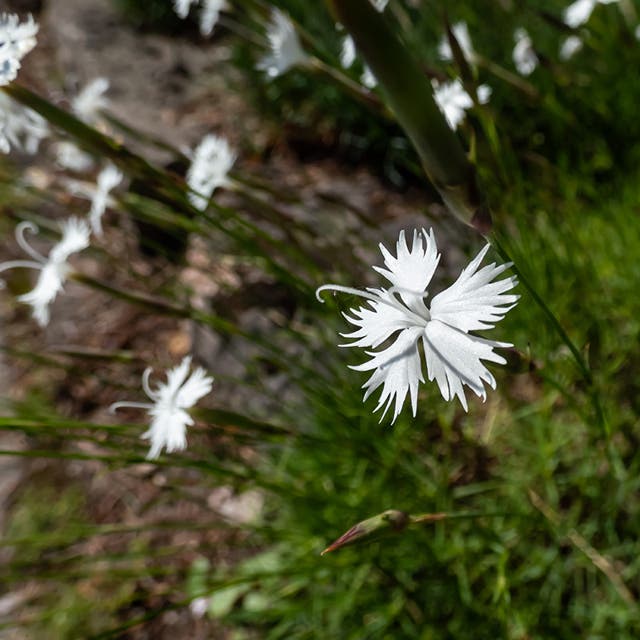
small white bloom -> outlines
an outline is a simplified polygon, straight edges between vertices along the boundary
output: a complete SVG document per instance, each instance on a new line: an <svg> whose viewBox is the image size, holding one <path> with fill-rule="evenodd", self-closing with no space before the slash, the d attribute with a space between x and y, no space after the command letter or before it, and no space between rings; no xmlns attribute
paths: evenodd
<svg viewBox="0 0 640 640"><path fill-rule="evenodd" d="M85 86L72 101L72 109L75 115L81 120L88 124L94 124L100 120L100 112L109 106L109 99L104 95L108 90L110 85L108 79L102 77L98 77Z"/></svg>
<svg viewBox="0 0 640 640"><path fill-rule="evenodd" d="M191 5L197 2L197 0L174 0L174 10L181 19L185 19L188 15Z"/></svg>
<svg viewBox="0 0 640 640"><path fill-rule="evenodd" d="M568 60L580 50L582 49L583 45L582 39L577 36L573 35L566 38L563 42L560 48L559 52L559 56L561 60Z"/></svg>
<svg viewBox="0 0 640 640"><path fill-rule="evenodd" d="M389 2L389 0L373 0L373 4L377 11L381 13L384 11Z"/></svg>
<svg viewBox="0 0 640 640"><path fill-rule="evenodd" d="M211 34L219 18L220 13L226 6L226 0L205 0L201 10L199 23L200 31L203 36L207 36Z"/></svg>
<svg viewBox="0 0 640 640"><path fill-rule="evenodd" d="M473 100L465 90L460 80L456 79L453 81L441 84L434 80L432 82L434 89L434 99L444 114L450 126L455 130L465 117L466 111L473 106ZM487 85L480 85L477 90L478 100L482 104L486 104L490 98L491 92L491 88Z"/></svg>
<svg viewBox="0 0 640 640"><path fill-rule="evenodd" d="M206 209L209 200L216 188L229 185L228 174L236 159L236 155L225 139L214 135L206 135L192 154L192 162L187 174L187 183L192 191L189 195L189 199L194 206L200 210Z"/></svg>
<svg viewBox="0 0 640 640"><path fill-rule="evenodd" d="M36 269L40 272L35 288L28 293L17 297L18 301L31 305L33 310L32 315L42 328L49 323L49 306L63 288L64 283L70 271L68 260L71 255L89 247L90 231L88 225L80 219L73 217L63 222L61 226L62 238L51 250L46 258L29 245L25 237L25 231L37 232L37 227L29 222L22 222L16 226L16 239L21 248L28 254L31 260L19 260L0 263L0 271L18 267Z"/></svg>
<svg viewBox="0 0 640 640"><path fill-rule="evenodd" d="M190 602L189 608L194 618L198 619L203 617L207 612L209 608L210 602L210 598L206 597L197 597Z"/></svg>
<svg viewBox="0 0 640 640"><path fill-rule="evenodd" d="M4 93L0 93L0 152L9 153L12 146L31 155L35 154L38 150L40 142L49 135L49 128L46 121L36 112L19 104Z"/></svg>
<svg viewBox="0 0 640 640"><path fill-rule="evenodd" d="M310 59L303 49L293 22L287 15L278 9L273 9L271 21L267 29L267 37L271 51L259 61L257 68L266 72L269 77L274 78L281 75L294 66L307 64Z"/></svg>
<svg viewBox="0 0 640 640"><path fill-rule="evenodd" d="M355 43L353 39L350 35L347 35L343 38L340 56L340 61L343 68L350 68L355 61L356 57L356 52Z"/></svg>
<svg viewBox="0 0 640 640"><path fill-rule="evenodd" d="M471 331L493 328L516 303L519 296L505 293L516 286L518 280L514 276L495 281L496 277L508 269L510 264L479 267L490 246L486 245L462 272L454 284L431 299L431 305L426 306L427 289L440 259L433 231L414 231L412 249L408 248L404 232L400 233L395 257L380 243L386 268L373 267L393 285L389 288L358 290L331 284L320 287L315 294L328 290L350 293L368 299L368 306L350 310L352 315L343 316L358 329L343 336L354 341L340 346L376 349L396 336L390 344L380 350L366 352L372 359L351 369L374 372L363 386L366 390L364 400L382 385L382 390L376 411L384 406L382 418L394 403L394 423L409 393L414 418L416 414L419 383L424 381L422 360L418 344L421 340L429 381L435 380L444 399L450 401L456 396L467 411L464 384L484 400L486 396L485 383L495 389L496 381L482 361L505 364L505 359L492 351L498 347L511 347L509 343L493 341L473 335Z"/></svg>
<svg viewBox="0 0 640 640"><path fill-rule="evenodd" d="M457 22L452 27L452 32L466 60L472 64L476 57L476 54L472 44L467 24L464 22ZM447 61L452 61L454 58L449 39L447 34L445 33L440 42L438 48L438 52L441 59Z"/></svg>
<svg viewBox="0 0 640 640"><path fill-rule="evenodd" d="M564 22L569 26L573 28L579 27L585 24L589 21L590 17L597 4L609 4L619 1L617 0L577 0L565 9L563 16Z"/></svg>
<svg viewBox="0 0 640 640"><path fill-rule="evenodd" d="M112 412L122 407L143 408L153 418L150 427L142 436L143 439L149 439L151 444L147 459L156 459L164 448L169 452L186 449L186 427L195 423L186 410L192 407L212 390L213 378L206 375L206 371L199 367L187 378L191 364L191 356L186 356L179 365L167 371L167 383L158 383L156 390L151 388L150 383L151 368L146 369L142 377L142 386L147 396L151 399L153 403L123 402L114 403L110 408Z"/></svg>
<svg viewBox="0 0 640 640"><path fill-rule="evenodd" d="M361 76L361 81L363 85L369 89L375 88L378 84L377 79L373 73L368 65L365 65L363 72Z"/></svg>
<svg viewBox="0 0 640 640"><path fill-rule="evenodd" d="M526 30L519 28L514 32L514 38L516 43L512 53L515 66L519 73L526 76L531 74L538 65L539 61L534 49L532 41Z"/></svg>
<svg viewBox="0 0 640 640"><path fill-rule="evenodd" d="M109 164L98 174L97 185L92 200L89 216L89 222L94 233L99 236L103 235L102 224L102 218L107 206L113 206L114 202L110 195L110 191L119 185L123 179L123 175L113 164Z"/></svg>
<svg viewBox="0 0 640 640"><path fill-rule="evenodd" d="M30 15L25 22L20 23L17 14L1 13L0 18L0 86L8 84L16 78L23 57L33 49L37 43L36 38L39 26Z"/></svg>
<svg viewBox="0 0 640 640"><path fill-rule="evenodd" d="M67 180L66 184L72 194L81 197L87 198L91 200L91 208L88 216L88 220L92 230L96 236L101 237L103 234L102 223L102 218L107 207L111 207L115 206L115 202L109 193L123 181L123 175L113 164L108 163L98 176L95 184L72 180Z"/></svg>
<svg viewBox="0 0 640 640"><path fill-rule="evenodd" d="M56 156L56 162L62 168L77 172L84 172L89 170L93 167L94 161L91 155L83 151L73 143L68 141L60 141L55 144L54 149Z"/></svg>

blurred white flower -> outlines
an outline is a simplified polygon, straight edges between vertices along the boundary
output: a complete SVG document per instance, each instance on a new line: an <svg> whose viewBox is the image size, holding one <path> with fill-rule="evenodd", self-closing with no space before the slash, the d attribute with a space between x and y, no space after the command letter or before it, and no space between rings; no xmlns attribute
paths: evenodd
<svg viewBox="0 0 640 640"><path fill-rule="evenodd" d="M100 112L108 107L110 102L105 95L109 88L110 84L107 78L102 77L98 77L85 86L72 101L71 106L74 113L78 118L88 124L94 124L100 120Z"/></svg>
<svg viewBox="0 0 640 640"><path fill-rule="evenodd" d="M383 12L388 4L390 0L372 0L374 6L377 10L379 12Z"/></svg>
<svg viewBox="0 0 640 640"><path fill-rule="evenodd" d="M49 128L47 122L37 113L31 109L24 107L5 94L0 92L0 152L9 153L12 146L31 155L35 154L38 150L40 142L49 135Z"/></svg>
<svg viewBox="0 0 640 640"><path fill-rule="evenodd" d="M519 28L514 32L515 46L512 54L514 63L519 73L526 76L531 74L538 65L539 60L534 50L532 40L525 29Z"/></svg>
<svg viewBox="0 0 640 640"><path fill-rule="evenodd" d="M378 84L377 79L373 73L368 65L365 65L363 72L361 76L361 81L363 85L369 89L375 88Z"/></svg>
<svg viewBox="0 0 640 640"><path fill-rule="evenodd" d="M563 42L560 48L559 52L559 56L561 60L568 60L583 47L583 41L577 36L573 35L566 38Z"/></svg>
<svg viewBox="0 0 640 640"><path fill-rule="evenodd" d="M386 268L373 267L393 284L390 288L359 290L332 284L321 286L315 294L328 290L353 294L368 300L368 306L350 310L352 315L343 314L358 329L343 336L354 341L340 346L376 349L389 341L389 345L379 350L366 352L372 359L351 369L374 372L363 386L366 390L364 400L382 385L382 390L376 411L384 406L382 420L390 406L394 404L392 423L397 419L408 393L415 418L419 383L424 381L422 360L419 345L421 340L429 381L435 380L445 401L457 397L466 411L467 407L464 384L484 400L486 396L485 383L495 389L496 381L482 361L505 364L505 359L493 352L493 348L513 346L508 343L493 341L473 335L471 331L490 329L517 303L518 295L504 294L516 286L517 280L514 276L493 281L512 265L492 265L478 269L490 246L486 245L462 272L454 284L432 298L430 306L426 306L427 289L440 259L433 231L414 231L412 249L408 248L404 232L400 233L395 257L380 243Z"/></svg>
<svg viewBox="0 0 640 640"><path fill-rule="evenodd" d="M16 14L0 13L0 86L8 84L16 78L23 57L37 45L36 37L39 26L30 15L24 23L19 23L19 18Z"/></svg>
<svg viewBox="0 0 640 640"><path fill-rule="evenodd" d="M94 161L92 156L78 148L74 143L67 141L60 141L55 144L54 149L56 156L56 161L59 166L65 169L78 172L84 172L89 170L93 167Z"/></svg>
<svg viewBox="0 0 640 640"><path fill-rule="evenodd" d="M94 233L98 236L102 236L103 232L102 225L102 218L107 206L114 206L114 201L109 194L111 190L118 186L121 182L123 178L123 174L112 164L108 164L98 175L96 188L92 200L91 208L89 214L89 222Z"/></svg>
<svg viewBox="0 0 640 640"><path fill-rule="evenodd" d="M228 6L226 0L202 0L202 5L199 18L199 23L200 31L203 36L207 36L211 34L219 18L220 12ZM174 0L174 9L178 16L183 19L187 18L192 4L196 4L199 0Z"/></svg>
<svg viewBox="0 0 640 640"><path fill-rule="evenodd" d="M591 15L597 4L611 4L619 0L577 0L566 8L563 14L564 23L573 28L579 27L586 23L590 19Z"/></svg>
<svg viewBox="0 0 640 640"><path fill-rule="evenodd" d="M464 119L466 114L466 110L474 106L473 100L466 91L458 78L449 82L440 84L436 80L432 80L432 84L434 89L434 99L444 114L450 126L455 130ZM480 104L486 104L489 100L492 89L487 85L480 85L477 90L478 100Z"/></svg>
<svg viewBox="0 0 640 640"><path fill-rule="evenodd" d="M147 459L156 459L164 448L169 452L186 449L186 427L195 423L186 410L194 406L196 402L211 391L213 380L200 366L187 378L191 364L191 356L186 356L179 365L167 371L167 383L159 383L154 391L149 384L152 367L145 370L142 377L142 387L152 403L126 402L116 402L110 406L111 413L119 408L128 407L146 409L152 420L150 427L141 437L150 440L151 444Z"/></svg>
<svg viewBox="0 0 640 640"><path fill-rule="evenodd" d="M188 15L191 5L197 2L199 0L174 0L174 10L181 19L185 19Z"/></svg>
<svg viewBox="0 0 640 640"><path fill-rule="evenodd" d="M225 139L214 135L206 135L191 155L192 162L187 174L187 183L190 188L189 199L193 206L200 210L206 209L209 200L216 188L229 185L229 181L227 176L236 159L236 155Z"/></svg>
<svg viewBox="0 0 640 640"><path fill-rule="evenodd" d="M634 31L634 35L637 40L640 40L640 25L637 25Z"/></svg>
<svg viewBox="0 0 640 640"><path fill-rule="evenodd" d="M464 22L458 22L453 25L451 29L456 40L467 62L473 63L476 57L476 54L472 44L467 24ZM447 61L455 60L453 54L448 36L445 32L438 46L438 52L441 59Z"/></svg>
<svg viewBox="0 0 640 640"><path fill-rule="evenodd" d="M99 174L95 184L73 180L67 180L65 184L73 195L90 199L91 201L91 208L88 217L89 223L94 234L99 237L103 236L102 218L107 207L111 207L115 206L115 202L109 193L123 181L123 175L113 164L108 163Z"/></svg>
<svg viewBox="0 0 640 640"><path fill-rule="evenodd" d="M32 306L32 315L41 327L47 326L50 317L49 306L63 288L64 283L67 278L70 268L67 261L72 254L89 247L90 230L87 224L78 218L72 217L63 222L61 226L62 238L51 250L47 258L43 256L28 243L25 237L25 231L37 232L39 228L27 221L18 224L15 231L16 239L20 247L27 253L31 260L18 260L0 263L0 271L21 267L35 269L40 271L37 283L33 290L28 293L17 297L18 301L23 302Z"/></svg>
<svg viewBox="0 0 640 640"><path fill-rule="evenodd" d="M190 602L189 608L194 618L202 618L207 613L210 603L210 598L206 597L197 597Z"/></svg>
<svg viewBox="0 0 640 640"><path fill-rule="evenodd" d="M347 35L343 38L340 56L340 61L343 68L348 68L352 66L355 61L356 57L356 52L355 43L353 39L350 35Z"/></svg>
<svg viewBox="0 0 640 640"><path fill-rule="evenodd" d="M271 51L258 62L257 68L266 72L269 77L274 78L281 75L294 66L307 64L310 58L302 48L295 26L289 17L278 9L273 8L272 17L267 29L267 37Z"/></svg>
<svg viewBox="0 0 640 640"><path fill-rule="evenodd" d="M200 14L200 31L202 35L206 36L211 34L215 25L219 18L220 12L226 7L226 0L205 0Z"/></svg>

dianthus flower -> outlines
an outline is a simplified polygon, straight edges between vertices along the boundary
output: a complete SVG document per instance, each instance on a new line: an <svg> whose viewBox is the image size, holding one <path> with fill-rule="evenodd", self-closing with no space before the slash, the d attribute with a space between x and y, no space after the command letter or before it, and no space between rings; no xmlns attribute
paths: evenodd
<svg viewBox="0 0 640 640"><path fill-rule="evenodd" d="M311 59L302 47L295 26L289 17L278 9L273 9L271 21L267 30L267 37L270 48L270 53L263 57L258 64L258 69L265 71L269 77L273 78L281 75L296 65L305 65Z"/></svg>
<svg viewBox="0 0 640 640"><path fill-rule="evenodd" d="M100 113L109 106L110 101L105 95L108 90L110 85L109 80L103 77L98 77L85 86L72 101L71 106L74 113L78 118L88 124L96 124L100 119Z"/></svg>
<svg viewBox="0 0 640 640"><path fill-rule="evenodd" d="M432 82L434 90L434 98L451 127L455 130L464 119L467 110L473 106L473 100L466 91L459 79L441 84L434 80ZM486 104L489 100L492 90L488 85L480 85L477 90L478 100L480 104Z"/></svg>
<svg viewBox="0 0 640 640"><path fill-rule="evenodd" d="M46 258L29 245L25 237L25 231L37 232L38 228L30 222L25 221L17 225L15 234L18 244L33 260L18 260L0 263L0 271L18 267L36 269L40 271L37 283L33 290L16 298L20 301L32 306L32 315L41 327L47 326L50 317L49 306L63 287L71 268L68 263L69 256L89 247L90 230L86 222L74 217L63 222L61 226L62 238L51 250Z"/></svg>
<svg viewBox="0 0 640 640"><path fill-rule="evenodd" d="M519 28L514 33L515 44L512 55L515 66L519 73L526 76L531 74L538 65L538 58L533 47L532 40L525 29Z"/></svg>
<svg viewBox="0 0 640 640"><path fill-rule="evenodd" d="M0 152L9 153L12 147L32 155L37 152L41 141L49 135L49 128L47 122L36 112L19 104L4 93L0 93Z"/></svg>
<svg viewBox="0 0 640 640"><path fill-rule="evenodd" d="M36 37L39 26L30 15L25 22L20 23L17 14L0 13L0 86L8 84L16 78L20 67L22 58L34 48L37 42Z"/></svg>
<svg viewBox="0 0 640 640"><path fill-rule="evenodd" d="M366 399L382 385L382 390L376 410L384 407L382 418L393 403L393 423L399 414L409 393L414 418L416 414L419 382L424 382L422 359L419 345L421 341L429 381L435 380L444 399L451 400L456 396L466 411L468 406L463 386L469 387L479 398L486 399L485 383L494 389L497 381L481 361L505 364L505 358L493 352L494 348L513 346L508 343L489 340L473 335L471 331L490 329L516 304L518 296L504 293L516 287L517 281L514 276L495 281L496 277L508 269L511 264L479 266L490 247L485 246L462 272L454 284L433 297L429 305L425 303L428 293L427 288L440 260L433 231L414 231L411 250L407 244L404 232L400 232L395 257L380 243L386 268L373 267L393 285L389 288L359 290L332 284L319 287L315 295L327 290L349 293L368 300L368 307L353 308L344 318L358 329L342 336L354 341L340 346L376 349L387 342L385 348L366 352L372 359L351 369L374 372L364 386Z"/></svg>
<svg viewBox="0 0 640 640"><path fill-rule="evenodd" d="M227 176L236 159L236 155L225 139L214 135L206 135L191 155L193 160L187 173L187 183L190 188L189 199L195 208L202 210L206 209L208 202L216 188L229 185L229 181Z"/></svg>
<svg viewBox="0 0 640 640"><path fill-rule="evenodd" d="M117 402L111 405L110 412L125 407L146 409L152 420L150 427L141 437L150 440L151 444L147 459L156 459L164 448L169 452L186 449L186 427L195 423L186 410L194 406L196 402L211 391L213 378L206 375L206 371L199 367L187 378L191 363L191 356L186 356L179 365L167 371L167 383L159 383L154 391L150 385L151 367L145 370L142 377L142 387L152 403L126 402Z"/></svg>

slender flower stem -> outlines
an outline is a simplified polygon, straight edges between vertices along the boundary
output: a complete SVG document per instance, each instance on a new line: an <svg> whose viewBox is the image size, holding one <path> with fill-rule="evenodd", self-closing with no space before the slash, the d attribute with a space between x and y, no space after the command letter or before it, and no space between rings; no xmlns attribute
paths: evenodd
<svg viewBox="0 0 640 640"><path fill-rule="evenodd" d="M392 116L381 101L372 93L353 80L348 76L339 70L317 58L313 57L309 62L310 68L326 76L332 81L378 115L389 121L393 120Z"/></svg>

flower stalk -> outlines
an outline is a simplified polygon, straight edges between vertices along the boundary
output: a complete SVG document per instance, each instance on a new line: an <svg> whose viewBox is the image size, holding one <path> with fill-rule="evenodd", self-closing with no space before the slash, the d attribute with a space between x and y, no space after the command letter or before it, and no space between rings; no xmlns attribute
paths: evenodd
<svg viewBox="0 0 640 640"><path fill-rule="evenodd" d="M378 12L368 0L326 0L336 20L346 28L353 38L360 53L378 81L391 109L413 143L420 157L425 172L452 213L462 221L485 234L491 229L491 217L478 189L475 172L460 143L435 101L431 87L415 59L394 32L383 15Z"/></svg>

